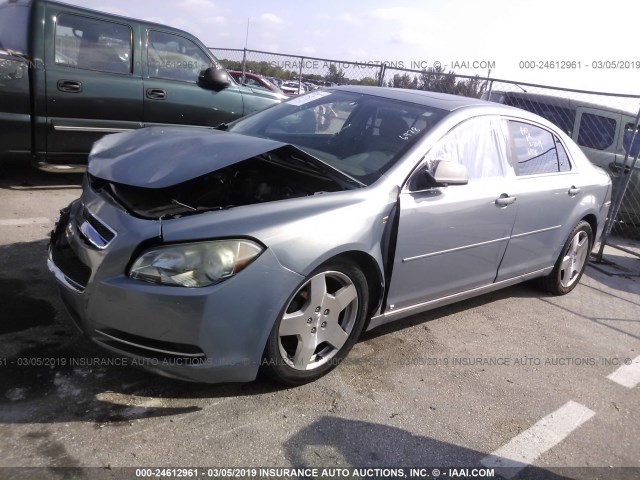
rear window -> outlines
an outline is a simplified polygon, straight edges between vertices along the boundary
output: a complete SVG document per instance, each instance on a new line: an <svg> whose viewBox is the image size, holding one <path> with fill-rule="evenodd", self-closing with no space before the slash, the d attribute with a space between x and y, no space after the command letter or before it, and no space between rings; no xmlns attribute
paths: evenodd
<svg viewBox="0 0 640 480"><path fill-rule="evenodd" d="M9 50L26 55L28 54L28 31L29 7L25 5L5 4L0 6L0 49L5 50Z"/></svg>

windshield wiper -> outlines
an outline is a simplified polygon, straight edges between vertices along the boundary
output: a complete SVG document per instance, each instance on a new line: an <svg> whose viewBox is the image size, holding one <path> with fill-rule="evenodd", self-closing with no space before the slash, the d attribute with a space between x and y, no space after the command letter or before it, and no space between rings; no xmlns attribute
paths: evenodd
<svg viewBox="0 0 640 480"><path fill-rule="evenodd" d="M191 210L194 211L195 211L198 209L191 206L180 202L175 199L172 198L171 201L173 203Z"/></svg>

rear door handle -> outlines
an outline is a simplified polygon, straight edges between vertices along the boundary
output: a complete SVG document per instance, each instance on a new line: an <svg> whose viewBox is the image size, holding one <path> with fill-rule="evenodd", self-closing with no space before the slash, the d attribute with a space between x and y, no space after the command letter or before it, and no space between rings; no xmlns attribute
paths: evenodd
<svg viewBox="0 0 640 480"><path fill-rule="evenodd" d="M500 197L495 200L495 205L496 205L500 207L505 207L512 204L516 201L516 197L513 197L503 193Z"/></svg>
<svg viewBox="0 0 640 480"><path fill-rule="evenodd" d="M574 186L572 186L568 191L569 196L571 197L575 197L581 190L581 189Z"/></svg>
<svg viewBox="0 0 640 480"><path fill-rule="evenodd" d="M162 100L166 99L167 95L166 91L163 89L160 89L150 88L146 90L146 96L150 99L158 100Z"/></svg>
<svg viewBox="0 0 640 480"><path fill-rule="evenodd" d="M78 93L82 92L82 84L80 81L70 80L59 80L57 83L58 90L69 93Z"/></svg>

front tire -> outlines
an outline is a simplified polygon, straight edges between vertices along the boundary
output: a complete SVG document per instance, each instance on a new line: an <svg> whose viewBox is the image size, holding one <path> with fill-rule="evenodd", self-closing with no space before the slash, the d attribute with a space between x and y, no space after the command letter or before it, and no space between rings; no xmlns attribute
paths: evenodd
<svg viewBox="0 0 640 480"><path fill-rule="evenodd" d="M353 262L341 261L323 265L310 274L290 298L281 313L268 338L262 368L267 375L278 382L291 385L300 385L317 379L336 367L346 356L355 343L363 328L368 310L368 290L366 278L361 270Z"/></svg>
<svg viewBox="0 0 640 480"><path fill-rule="evenodd" d="M546 277L542 278L542 286L550 292L556 295L565 295L574 289L579 282L581 277L584 273L593 244L593 233L590 224L585 221L580 221L573 229L563 247L552 272Z"/></svg>

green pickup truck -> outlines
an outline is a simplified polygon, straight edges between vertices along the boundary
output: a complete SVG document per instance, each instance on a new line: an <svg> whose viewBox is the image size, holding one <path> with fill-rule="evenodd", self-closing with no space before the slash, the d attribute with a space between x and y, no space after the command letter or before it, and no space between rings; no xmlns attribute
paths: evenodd
<svg viewBox="0 0 640 480"><path fill-rule="evenodd" d="M35 161L39 168L54 171L76 171L82 169L93 143L103 135L154 125L191 125L213 127L280 102L278 97L264 90L238 85L206 47L196 38L186 32L166 26L44 0L8 0L0 4L0 158L19 157Z"/></svg>

